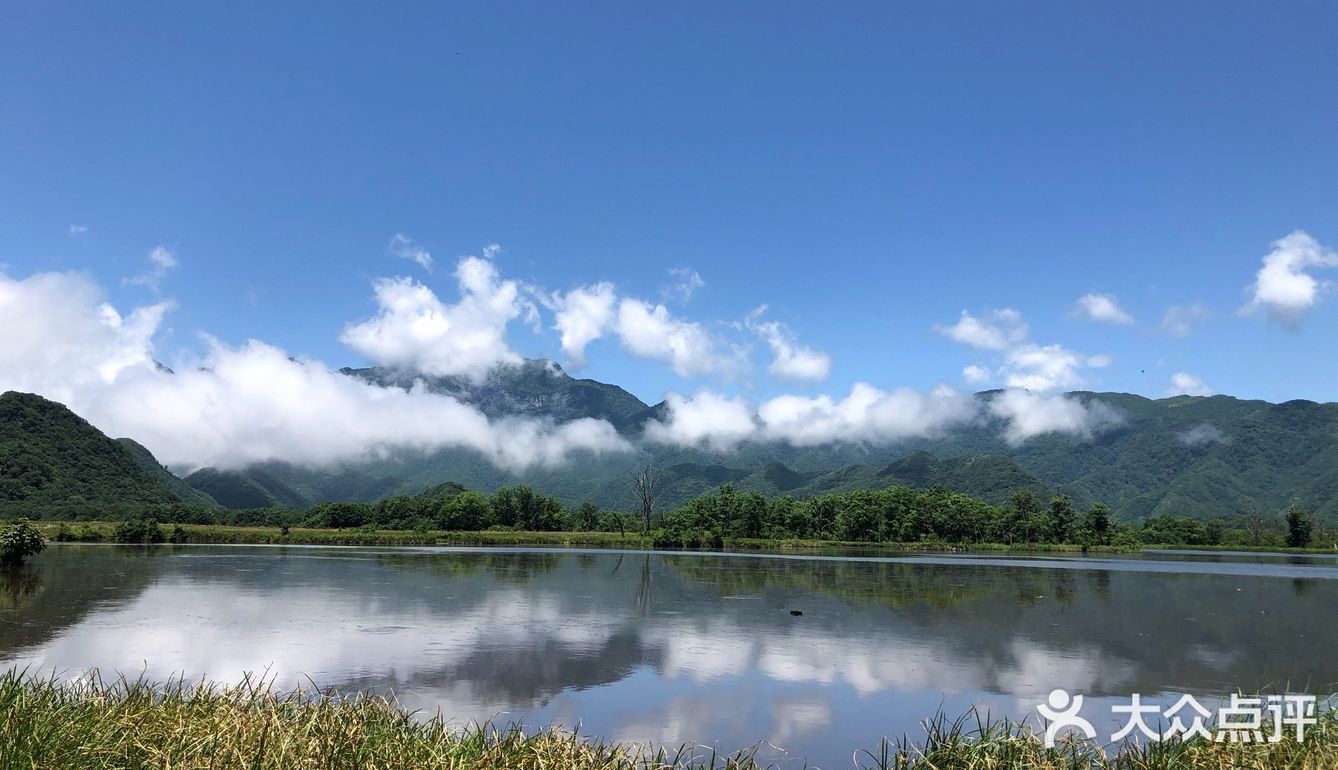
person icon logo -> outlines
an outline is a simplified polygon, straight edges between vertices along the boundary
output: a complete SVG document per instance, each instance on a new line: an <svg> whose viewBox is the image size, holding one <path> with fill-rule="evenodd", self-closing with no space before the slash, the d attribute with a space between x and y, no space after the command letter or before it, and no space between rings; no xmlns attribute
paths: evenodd
<svg viewBox="0 0 1338 770"><path fill-rule="evenodd" d="M1070 695L1065 689L1055 689L1047 696L1047 702L1037 706L1037 711L1048 723L1044 736L1044 744L1046 748L1054 748L1057 734L1063 729L1070 728L1080 730L1089 740L1097 735L1092 723L1079 715L1083 704L1083 695Z"/></svg>

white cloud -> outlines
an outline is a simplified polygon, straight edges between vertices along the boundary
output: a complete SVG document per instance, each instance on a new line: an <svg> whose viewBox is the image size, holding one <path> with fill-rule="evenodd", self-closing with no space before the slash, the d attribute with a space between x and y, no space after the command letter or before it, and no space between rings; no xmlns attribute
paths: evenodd
<svg viewBox="0 0 1338 770"><path fill-rule="evenodd" d="M608 334L614 334L631 355L668 364L678 376L689 377L714 374L735 375L746 367L742 349L709 330L704 324L674 315L664 304L654 304L634 297L620 297L612 283L601 282L567 291L548 294L536 289L531 292L544 306L555 314L555 329L559 332L563 351L573 366L579 367L585 363L585 349L592 342Z"/></svg>
<svg viewBox="0 0 1338 770"><path fill-rule="evenodd" d="M1100 356L1088 358L1058 345L1039 346L1032 342L1010 349L1004 356L1005 383L1010 387L1042 392L1077 387L1085 382L1079 370L1086 366L1103 366L1109 363L1109 359L1103 360Z"/></svg>
<svg viewBox="0 0 1338 770"><path fill-rule="evenodd" d="M156 369L153 343L171 303L150 304L123 316L104 301L98 286L79 274L43 274L20 281L0 277L0 325L15 332L0 353L0 386L37 392L67 404L112 434L135 436L168 463L192 467L213 464L232 468L268 459L323 465L400 452L464 446L507 468L558 463L571 451L622 451L629 447L607 422L588 420L562 424L525 419L491 421L473 408L421 386L408 390L380 387L345 377L314 360L293 361L285 351L257 340L236 347L210 339L206 355L174 362L177 375ZM482 376L497 365L521 360L507 345L507 324L533 309L523 292L533 292L553 311L567 356L580 360L591 340L613 333L632 354L666 362L682 376L731 371L740 364L738 349L700 324L673 316L663 305L618 296L612 284L602 283L548 296L500 277L492 261L466 256L458 264L459 301L445 304L430 288L410 278L384 278L373 283L378 315L347 326L340 339L375 363L425 375ZM707 446L722 451L745 441L779 441L802 447L844 442L871 444L935 435L981 418L981 401L950 388L884 390L859 382L845 397L782 395L753 406L747 400L703 390L690 397L670 394L664 419L646 424L646 440L667 444ZM968 366L962 375L974 383L999 378L1010 389L991 402L990 412L1005 421L1006 437L1015 442L1049 431L1089 435L1109 414L1048 392L1080 382L1080 368L1109 364L1107 356L1085 357L1056 345L1042 347L1025 341L1026 325L1014 310L989 313L984 323L968 315L966 342L999 339L1005 345L998 370ZM740 325L765 340L773 352L772 373L811 380L827 373L831 364L824 354L800 345L782 324L762 321L759 309Z"/></svg>
<svg viewBox="0 0 1338 770"><path fill-rule="evenodd" d="M1210 314L1206 307L1198 303L1186 306L1169 306L1163 316L1160 326L1161 331L1166 335L1177 338L1184 338L1193 333L1196 324L1208 318Z"/></svg>
<svg viewBox="0 0 1338 770"><path fill-rule="evenodd" d="M429 251L418 244L406 235L402 233L396 233L391 239L388 248L393 255L400 258L410 260L420 265L425 270L431 273L433 266L433 259Z"/></svg>
<svg viewBox="0 0 1338 770"><path fill-rule="evenodd" d="M671 392L664 399L669 412L665 420L648 420L645 426L645 438L651 442L680 446L706 446L721 452L755 436L757 428L750 407L741 399L702 390L690 398Z"/></svg>
<svg viewBox="0 0 1338 770"><path fill-rule="evenodd" d="M19 281L0 274L0 327L6 330L6 343L0 346L0 389L39 392L67 404L75 394L110 384L126 369L153 365L153 338L172 303L164 302L142 307L124 317L104 301L103 291L87 276L76 273L39 273Z"/></svg>
<svg viewBox="0 0 1338 770"><path fill-rule="evenodd" d="M959 343L981 349L1001 351L1026 339L1029 331L1019 312L1011 308L1007 308L1000 310L990 311L978 318L963 310L957 323L951 326L936 325L933 330Z"/></svg>
<svg viewBox="0 0 1338 770"><path fill-rule="evenodd" d="M1251 300L1241 311L1249 313L1259 313L1290 326L1298 325L1306 311L1318 302L1320 293L1329 287L1329 283L1315 278L1306 271L1311 268L1338 266L1338 254L1325 248L1304 231L1296 231L1272 243L1273 250L1263 258L1263 262L1250 289Z"/></svg>
<svg viewBox="0 0 1338 770"><path fill-rule="evenodd" d="M1231 439L1218 428L1208 423L1203 423L1181 433L1177 434L1177 439L1185 445L1193 447L1201 447L1216 443L1224 444L1231 444Z"/></svg>
<svg viewBox="0 0 1338 770"><path fill-rule="evenodd" d="M144 273L124 280L126 285L144 285L156 292L161 281L169 271L178 265L175 255L164 246L157 246L149 253L148 258L150 269Z"/></svg>
<svg viewBox="0 0 1338 770"><path fill-rule="evenodd" d="M1095 293L1089 293L1078 299L1075 304L1072 313L1075 317L1099 323L1118 325L1128 325L1134 323L1133 316L1120 307L1115 297L1109 294Z"/></svg>
<svg viewBox="0 0 1338 770"><path fill-rule="evenodd" d="M376 364L435 376L460 375L478 379L498 364L519 362L521 357L507 347L506 326L529 307L521 298L516 281L500 279L494 265L487 260L472 256L460 259L456 272L460 294L458 304L446 305L426 286L406 277L379 279L372 284L380 311L376 317L348 325L339 339Z"/></svg>
<svg viewBox="0 0 1338 770"><path fill-rule="evenodd" d="M745 317L744 326L766 343L772 354L772 361L767 370L775 377L804 382L814 382L823 380L830 374L831 358L824 352L799 343L790 329L778 321L762 321L761 317L767 309L763 304Z"/></svg>
<svg viewBox="0 0 1338 770"><path fill-rule="evenodd" d="M721 452L748 441L783 442L799 447L845 444L884 445L908 438L934 437L978 421L982 416L983 402L943 384L924 393L907 387L887 392L865 383L857 383L843 400L826 396L783 395L762 402L754 412L745 400L702 390L689 398L674 393L666 397L668 413L663 421L647 421L646 437L653 442L681 446L707 446ZM993 395L984 411L1003 421L1004 438L1014 445L1041 434L1060 433L1088 437L1121 420L1117 411L1097 400L1085 404L1076 398L1059 394L1034 393L1013 389Z"/></svg>
<svg viewBox="0 0 1338 770"><path fill-rule="evenodd" d="M87 226L79 224L70 224L68 230L68 234L73 237L85 234L88 230Z"/></svg>
<svg viewBox="0 0 1338 770"><path fill-rule="evenodd" d="M699 323L687 321L672 315L664 305L651 305L639 299L626 298L620 301L614 327L626 349L635 355L665 362L679 375L685 377L733 371L738 367L737 355L723 351L714 336Z"/></svg>
<svg viewBox="0 0 1338 770"><path fill-rule="evenodd" d="M982 385L991 381L993 376L989 369L983 366L973 364L963 368L962 373L963 379L968 383L974 385Z"/></svg>
<svg viewBox="0 0 1338 770"><path fill-rule="evenodd" d="M958 322L952 326L935 326L934 330L955 341L974 348L1001 353L1000 365L995 372L980 364L968 365L961 374L969 384L979 385L1000 377L1007 387L1043 392L1086 385L1086 381L1080 371L1085 368L1102 368L1110 365L1112 358L1105 354L1086 356L1056 344L1041 346L1028 339L1029 329L1019 311L1010 308L988 312L979 318L964 310Z"/></svg>
<svg viewBox="0 0 1338 770"><path fill-rule="evenodd" d="M153 338L170 306L165 303L139 308L124 317L104 302L99 288L83 275L41 274L19 281L0 276L0 324L14 335L11 344L0 347L0 390L28 390L62 402L111 435L128 435L145 444L164 463L194 468L209 465L237 467L270 459L310 465L327 465L402 451L427 451L448 447L471 448L500 466L513 469L560 463L573 451L614 452L630 448L608 422L586 419L563 423L517 418L495 421L451 397L429 393L421 386L408 390L375 386L343 375L313 360L293 360L284 350L255 340L234 348L210 339L208 353L202 359L179 362L173 374L154 366Z"/></svg>
<svg viewBox="0 0 1338 770"><path fill-rule="evenodd" d="M744 400L702 390L690 398L671 393L665 398L669 413L664 421L647 422L646 437L656 442L684 446L705 445L722 451L745 441L782 441L795 446L814 446L837 443L886 443L905 438L934 435L950 427L972 421L976 414L975 400L944 385L924 394L909 388L886 392L864 383L857 383L847 397L839 401L827 396L782 395L763 402L754 412Z"/></svg>
<svg viewBox="0 0 1338 770"><path fill-rule="evenodd" d="M446 447L472 448L502 468L520 469L533 465L557 465L573 450L616 451L626 447L608 422L585 419L562 424L517 418L492 422L476 409L448 396L431 394L421 387L410 390L374 386L338 373L313 360L292 361L285 351L254 340L235 348L216 343L199 367L181 368L175 375L138 368L90 404L90 418L116 433L134 436L166 463L193 466L211 465L237 467L271 459L323 466L406 451L425 452Z"/></svg>
<svg viewBox="0 0 1338 770"><path fill-rule="evenodd" d="M798 447L845 442L879 444L906 438L938 435L949 428L970 422L976 417L977 407L974 399L947 386L940 386L923 393L907 387L888 392L864 383L856 383L847 397L837 402L828 396L807 397L794 395L779 396L763 403L758 410L761 426L761 439L785 441Z"/></svg>
<svg viewBox="0 0 1338 770"><path fill-rule="evenodd" d="M698 272L692 269L684 267L669 269L671 283L662 288L662 295L665 301L676 300L684 303L688 302L697 291L705 286L705 282Z"/></svg>
<svg viewBox="0 0 1338 770"><path fill-rule="evenodd" d="M604 335L613 324L617 299L614 287L611 283L602 282L590 286L574 289L564 294L556 293L540 299L555 313L555 324L553 328L559 332L562 349L571 364L577 368L585 364L585 349L588 344Z"/></svg>
<svg viewBox="0 0 1338 770"><path fill-rule="evenodd" d="M1213 395L1214 391L1207 386L1197 376L1184 372L1176 372L1171 379L1171 385L1166 394L1172 396L1176 395L1207 396Z"/></svg>
<svg viewBox="0 0 1338 770"><path fill-rule="evenodd" d="M1122 418L1113 408L1100 401L1091 401L1085 404L1077 398L1060 394L1031 392L1024 390L1008 390L994 396L989 403L989 413L1005 421L1004 438L1014 446L1036 436L1051 433L1069 434L1088 438L1106 428L1120 423Z"/></svg>

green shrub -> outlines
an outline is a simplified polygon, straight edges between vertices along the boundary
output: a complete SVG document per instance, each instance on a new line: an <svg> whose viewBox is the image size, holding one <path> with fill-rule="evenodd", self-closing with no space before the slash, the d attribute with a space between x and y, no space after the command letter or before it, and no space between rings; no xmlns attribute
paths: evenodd
<svg viewBox="0 0 1338 770"><path fill-rule="evenodd" d="M46 544L40 532L26 519L21 519L5 528L0 534L0 565L13 566L21 565L27 557L35 555L45 549Z"/></svg>
<svg viewBox="0 0 1338 770"><path fill-rule="evenodd" d="M151 544L162 543L166 541L165 535L155 520L141 519L125 521L118 524L113 533L112 538L116 543L131 544Z"/></svg>

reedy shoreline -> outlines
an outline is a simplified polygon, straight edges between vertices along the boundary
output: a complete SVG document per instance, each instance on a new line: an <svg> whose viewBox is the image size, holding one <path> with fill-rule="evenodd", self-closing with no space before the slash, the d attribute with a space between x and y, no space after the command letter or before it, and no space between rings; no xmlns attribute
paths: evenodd
<svg viewBox="0 0 1338 770"><path fill-rule="evenodd" d="M552 728L529 732L517 726L457 726L442 715L413 714L386 697L300 691L276 693L264 681L248 680L234 686L178 681L160 684L121 678L105 682L95 671L69 683L37 678L13 669L0 675L0 768L43 768L47 770L106 770L128 768L195 770L210 768L363 770L759 770L757 747L724 757L706 748L609 743ZM1338 765L1338 715L1326 711L1301 743L1289 736L1274 745L1171 741L1144 746L1128 744L1106 751L1090 742L1064 741L1055 749L1045 749L1029 726L970 714L954 721L940 715L925 722L925 735L884 742L874 749L854 752L851 766L869 770L1002 770L1009 767L1036 770L1274 770L1329 770Z"/></svg>
<svg viewBox="0 0 1338 770"><path fill-rule="evenodd" d="M258 545L430 546L573 547L648 550L680 550L654 545L653 537L639 532L571 531L544 532L499 530L484 531L340 529L293 527L285 534L280 527L183 524L162 524L165 533L180 525L189 544ZM1186 551L1307 554L1338 554L1334 548L1290 548L1271 546L1249 546L1157 544L1094 546L1086 548L1077 544L1018 543L878 542L804 539L726 538L719 549L724 551L794 553L833 551L868 553L962 553L966 552L1033 553L1079 553L1104 554L1136 553L1151 549L1170 549ZM117 522L40 520L33 523L51 543L59 541L58 534L63 526L70 542L112 542Z"/></svg>
<svg viewBox="0 0 1338 770"><path fill-rule="evenodd" d="M564 531L550 532L491 530L482 531L338 529L291 527L286 534L279 527L180 524L163 523L164 532L180 525L189 544L267 545L462 546L507 546L584 547L647 550L669 550L654 544L652 536L637 532L620 533L599 531L585 532ZM1074 544L998 543L965 544L930 541L901 543L802 539L726 538L720 551L772 551L782 553L833 550L869 552L965 552L969 551L1028 552L1083 552L1082 546ZM70 542L112 542L117 522L41 520L33 522L50 542L60 542L58 535L63 525ZM1139 551L1142 547L1095 546L1088 549L1092 553L1125 553Z"/></svg>

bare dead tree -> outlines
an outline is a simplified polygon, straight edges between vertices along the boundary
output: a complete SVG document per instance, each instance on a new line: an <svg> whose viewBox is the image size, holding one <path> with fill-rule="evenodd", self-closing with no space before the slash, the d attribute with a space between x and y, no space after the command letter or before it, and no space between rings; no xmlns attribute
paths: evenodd
<svg viewBox="0 0 1338 770"><path fill-rule="evenodd" d="M1266 521L1264 517L1258 513L1254 505L1251 505L1251 512L1246 520L1246 524L1247 530L1252 538L1253 544L1257 546L1260 544L1262 535L1266 525Z"/></svg>
<svg viewBox="0 0 1338 770"><path fill-rule="evenodd" d="M635 499L639 505L642 514L644 531L649 532L655 502L661 483L660 472L656 467L650 464L645 464L640 467L632 478L630 484Z"/></svg>

